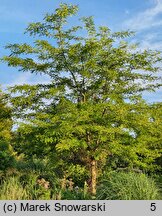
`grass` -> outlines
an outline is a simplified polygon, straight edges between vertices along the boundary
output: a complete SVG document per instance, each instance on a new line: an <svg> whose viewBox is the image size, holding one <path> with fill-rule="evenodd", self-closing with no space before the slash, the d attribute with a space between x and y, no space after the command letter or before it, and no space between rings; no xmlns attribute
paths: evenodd
<svg viewBox="0 0 162 216"><path fill-rule="evenodd" d="M103 180L102 180L97 192L97 199L112 200L151 200L160 199L160 191L154 179L148 177L144 174L131 173L117 172L112 172L105 176Z"/></svg>

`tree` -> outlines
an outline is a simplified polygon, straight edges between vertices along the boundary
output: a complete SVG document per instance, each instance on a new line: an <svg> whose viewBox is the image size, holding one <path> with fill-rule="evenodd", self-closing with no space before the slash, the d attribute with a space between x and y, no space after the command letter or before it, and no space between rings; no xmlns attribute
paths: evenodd
<svg viewBox="0 0 162 216"><path fill-rule="evenodd" d="M5 94L2 93L2 91L0 91L0 162L1 160L0 166L0 170L4 170L3 171L10 167L12 167L14 162L14 154L12 148L10 144L11 140L11 135L12 135L11 131L12 125L11 113L11 109L6 105L5 98Z"/></svg>
<svg viewBox="0 0 162 216"><path fill-rule="evenodd" d="M142 91L153 91L161 86L160 82L160 78L156 75L159 70L157 63L161 62L161 57L159 52L148 50L140 51L136 45L128 43L128 38L134 34L130 31L125 31L112 33L108 27L104 26L96 27L94 23L93 17L85 17L81 18L81 24L77 26L69 27L67 23L70 16L77 14L78 7L74 5L61 4L53 14L47 14L44 18L43 22L31 23L25 31L36 38L33 44L11 44L6 46L12 53L8 56L3 57L3 61L8 63L9 66L18 67L20 71L29 71L32 73L48 75L51 81L47 84L27 85L21 85L15 86L10 89L12 96L10 99L15 110L15 114L24 121L19 129L19 133L27 137L33 133L33 140L43 143L50 154L57 152L63 160L84 166L88 168L91 178L89 184L91 188L91 193L95 196L97 177L108 159L117 155L118 158L122 156L124 161L124 166L128 166L145 168L159 156L159 151L156 152L152 142L152 149L150 149L147 137L146 128L152 125L149 115L150 106L142 99Z"/></svg>
<svg viewBox="0 0 162 216"><path fill-rule="evenodd" d="M162 103L160 102L154 104L150 107L152 108L151 111L151 116L152 126L154 127L150 128L149 133L151 137L152 135L152 140L154 144L154 148L158 149L159 147L159 154L160 152L158 159L157 157L156 162L159 167L159 171L161 174L162 170L162 132L161 134L162 129L162 125L161 121L162 117Z"/></svg>

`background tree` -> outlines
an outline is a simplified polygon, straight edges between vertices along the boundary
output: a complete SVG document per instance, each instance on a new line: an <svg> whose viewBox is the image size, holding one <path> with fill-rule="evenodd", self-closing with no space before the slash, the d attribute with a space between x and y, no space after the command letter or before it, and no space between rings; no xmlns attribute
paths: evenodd
<svg viewBox="0 0 162 216"><path fill-rule="evenodd" d="M0 165L0 169L1 171L5 171L7 168L15 166L14 165L14 155L13 150L11 146L11 142L12 132L11 133L12 126L12 122L13 124L11 117L11 110L6 104L5 100L6 96L0 90L0 161L1 161Z"/></svg>
<svg viewBox="0 0 162 216"><path fill-rule="evenodd" d="M117 158L121 158L122 166L140 167L142 169L149 169L149 165L153 163L160 153L154 146L153 142L148 140L146 129L150 128L152 124L149 114L150 107L142 98L142 92L154 90L161 86L159 77L156 75L160 68L155 65L162 60L159 52L148 50L140 51L135 45L129 44L127 38L134 33L127 31L112 33L108 27L102 26L96 28L92 17L85 17L81 18L81 25L70 27L67 24L69 17L77 13L78 7L74 5L61 4L53 14L47 14L42 22L31 23L25 31L36 38L33 44L11 44L6 46L12 53L8 56L3 57L3 61L7 62L9 66L18 67L20 71L29 71L32 73L49 75L51 81L49 84L25 85L18 85L10 89L12 94L11 101L17 116L24 120L19 129L22 138L31 134L36 144L34 148L41 142L44 146L43 151L52 155L56 154L61 158L69 163L78 164L87 168L90 178L89 185L91 188L91 193L95 196L97 177L109 158L117 154ZM23 140L25 144L30 145L30 142Z"/></svg>

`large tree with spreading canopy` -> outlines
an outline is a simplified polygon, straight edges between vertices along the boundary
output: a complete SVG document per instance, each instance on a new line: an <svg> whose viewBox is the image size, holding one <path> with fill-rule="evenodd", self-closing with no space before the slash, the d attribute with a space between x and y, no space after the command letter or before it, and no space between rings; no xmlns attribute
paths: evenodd
<svg viewBox="0 0 162 216"><path fill-rule="evenodd" d="M158 136L154 133L156 126L153 109L156 106L150 106L142 97L143 91L153 91L161 86L158 74L159 70L158 64L161 60L160 53L152 50L141 50L135 45L128 42L133 33L129 31L113 32L106 26L102 26L96 27L94 21L93 17L83 17L79 20L78 25L71 26L69 17L77 14L78 7L74 5L62 4L51 14L46 14L42 22L32 23L27 27L26 32L35 37L33 44L10 44L5 47L10 50L10 55L3 57L3 61L7 62L9 66L16 67L23 72L27 71L37 74L48 75L50 79L49 84L23 85L17 85L10 88L11 94L10 101L13 107L16 117L22 120L18 130L19 136L23 141L23 148L37 151L39 148L41 155L52 155L74 165L78 165L89 170L91 194L95 195L96 189L97 176L101 173L104 166L109 165L107 161L115 161L118 167L129 167L147 170L153 169L156 158L160 157L161 144L158 140ZM158 116L156 121L160 121Z"/></svg>

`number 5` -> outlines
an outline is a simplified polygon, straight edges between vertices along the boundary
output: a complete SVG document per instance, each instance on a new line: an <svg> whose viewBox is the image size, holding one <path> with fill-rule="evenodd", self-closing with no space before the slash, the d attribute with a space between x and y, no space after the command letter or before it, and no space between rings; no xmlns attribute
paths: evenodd
<svg viewBox="0 0 162 216"><path fill-rule="evenodd" d="M155 211L156 209L156 203L151 203L150 211L151 209L151 211Z"/></svg>

